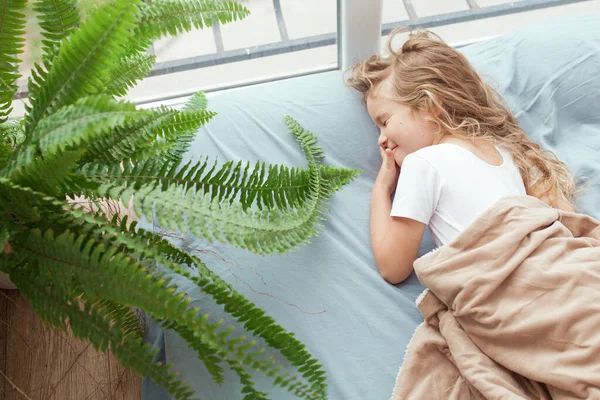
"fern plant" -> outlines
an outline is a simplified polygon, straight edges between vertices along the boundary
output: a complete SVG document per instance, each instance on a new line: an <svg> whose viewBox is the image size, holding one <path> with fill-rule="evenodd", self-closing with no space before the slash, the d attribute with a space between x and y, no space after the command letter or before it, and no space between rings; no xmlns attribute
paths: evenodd
<svg viewBox="0 0 600 400"><path fill-rule="evenodd" d="M246 399L266 399L269 394L257 391L250 370L260 371L273 378L274 383L305 399L326 399L326 378L322 367L301 342L212 271L198 258L126 219L110 218L101 206L106 199L131 204L136 214L166 227L237 245L257 254L284 253L305 244L318 232L329 197L356 176L359 171L322 165L316 138L288 116L285 122L306 156L308 169L261 163L229 162L219 166L208 158L183 164L182 157L198 128L216 115L207 109L203 93L195 94L181 111L168 108L142 109L118 98L151 70L155 57L144 52L153 40L165 35L244 18L249 11L234 1L156 0L147 4L130 0L114 0L92 11L82 23L75 0L37 0L34 5L43 31L43 59L34 67L28 83L29 97L24 119L8 120L18 77L18 56L23 47L25 0L4 0L0 20L0 153L0 270L5 272L28 299L39 316L49 324L89 341L100 351L110 348L120 363L150 377L177 399L190 399L194 392L165 365L153 362L154 353L142 340L133 309L142 309L164 327L178 332L193 348L216 382L224 384L223 365L238 373ZM170 281L177 275L187 277L250 332L281 352L298 371L298 375L283 373L272 357L262 356L253 339L232 335L232 331L190 305L190 299ZM84 197L98 206L94 212L77 207L70 199Z"/></svg>

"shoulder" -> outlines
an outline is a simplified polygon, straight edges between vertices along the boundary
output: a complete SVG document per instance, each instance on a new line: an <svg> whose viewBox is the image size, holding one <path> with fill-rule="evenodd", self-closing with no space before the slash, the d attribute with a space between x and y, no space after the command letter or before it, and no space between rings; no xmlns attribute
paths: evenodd
<svg viewBox="0 0 600 400"><path fill-rule="evenodd" d="M406 181L411 180L415 183L434 182L438 182L440 175L438 167L434 161L435 157L422 149L406 156L402 164L400 171L400 179Z"/></svg>
<svg viewBox="0 0 600 400"><path fill-rule="evenodd" d="M421 154L421 150L410 154L405 157L403 161L401 166L401 170L412 169L437 169L433 165L429 160L429 157L425 157Z"/></svg>

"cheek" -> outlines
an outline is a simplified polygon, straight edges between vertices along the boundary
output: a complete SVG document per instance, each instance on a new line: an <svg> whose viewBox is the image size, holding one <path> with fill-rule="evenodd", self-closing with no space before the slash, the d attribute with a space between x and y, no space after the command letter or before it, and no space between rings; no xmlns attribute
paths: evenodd
<svg viewBox="0 0 600 400"><path fill-rule="evenodd" d="M435 138L438 130L436 125L432 122L428 121L423 121L422 124L422 128L424 133L424 137L431 145Z"/></svg>
<svg viewBox="0 0 600 400"><path fill-rule="evenodd" d="M429 123L425 121L421 122L415 124L413 128L414 136L414 143L416 148L415 151L421 148L426 147L432 145L435 137L435 130L433 126Z"/></svg>

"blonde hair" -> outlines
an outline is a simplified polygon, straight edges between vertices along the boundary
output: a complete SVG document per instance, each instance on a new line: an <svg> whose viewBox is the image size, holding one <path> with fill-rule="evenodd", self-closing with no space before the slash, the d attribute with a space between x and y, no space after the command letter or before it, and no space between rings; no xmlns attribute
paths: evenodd
<svg viewBox="0 0 600 400"><path fill-rule="evenodd" d="M463 54L446 44L436 35L427 31L411 33L399 50L392 49L392 39L404 29L396 29L390 36L388 47L389 55L383 56L374 55L350 67L346 83L363 93L365 101L379 84L389 78L397 101L410 107L413 111L422 110L431 112L429 119L437 126L438 131L467 139L486 139L510 151L522 177L527 193L539 198L547 197L552 207L564 201L572 205L575 188L575 183L566 166L550 151L542 149L526 135L500 95L480 77Z"/></svg>

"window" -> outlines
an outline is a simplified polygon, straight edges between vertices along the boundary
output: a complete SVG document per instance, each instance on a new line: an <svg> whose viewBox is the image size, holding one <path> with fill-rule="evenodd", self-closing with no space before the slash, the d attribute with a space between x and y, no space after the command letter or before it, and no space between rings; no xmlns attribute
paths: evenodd
<svg viewBox="0 0 600 400"><path fill-rule="evenodd" d="M243 0L239 2L249 9L250 13L244 20L163 39L155 43L154 50L158 60L151 77L142 82L130 92L129 98L142 102L188 95L199 90L213 90L338 68L337 35L337 0Z"/></svg>
<svg viewBox="0 0 600 400"><path fill-rule="evenodd" d="M384 50L388 40L388 34L397 26L423 27L431 30L439 35L448 43L459 46L493 37L519 28L519 27L561 16L579 13L592 12L600 10L600 1L572 0L522 0L518 1L504 0L383 0L383 8L381 49Z"/></svg>
<svg viewBox="0 0 600 400"><path fill-rule="evenodd" d="M155 42L151 50L157 57L156 64L150 75L129 92L128 99L141 104L145 104L188 96L200 90L214 91L311 73L342 68L377 51L377 38L381 29L380 50L384 49L389 34L396 26L423 27L433 30L449 43L458 46L495 36L531 23L569 14L600 11L600 0L324 0L237 0L251 12L244 20L193 31L173 37L165 37ZM21 71L25 76L19 81L21 98L26 97L26 79L32 65L41 56L39 28L28 1L28 21L25 54ZM82 15L86 15L94 4L102 4L109 0L78 0ZM13 117L23 116L25 100L14 103Z"/></svg>
<svg viewBox="0 0 600 400"><path fill-rule="evenodd" d="M150 51L156 55L156 63L150 75L129 92L128 99L140 103L144 103L189 95L200 90L208 91L244 85L338 68L337 28L338 24L338 0L237 0L251 12L245 19L189 32L155 41ZM19 97L26 97L26 81L33 64L41 55L41 35L30 3L28 11L27 44L23 57L26 62L22 66L23 77L20 81ZM95 4L102 4L108 0L80 0L78 4L84 14ZM13 117L21 116L24 111L24 102L16 102Z"/></svg>

